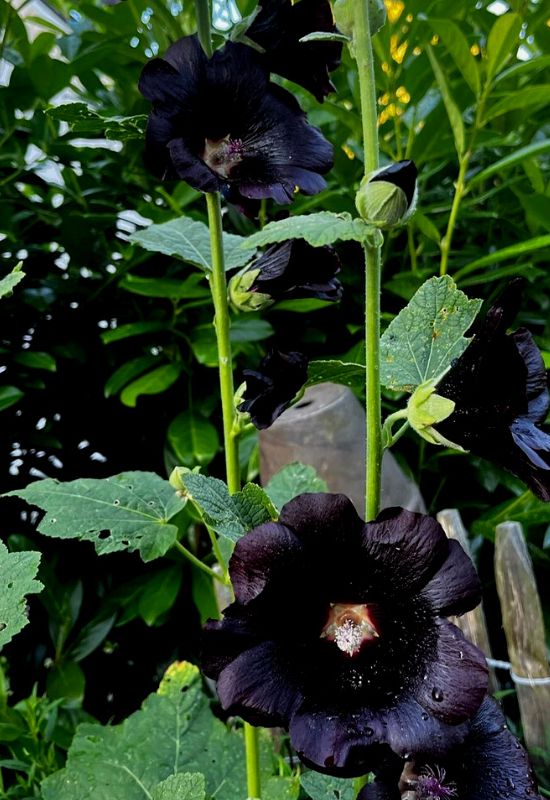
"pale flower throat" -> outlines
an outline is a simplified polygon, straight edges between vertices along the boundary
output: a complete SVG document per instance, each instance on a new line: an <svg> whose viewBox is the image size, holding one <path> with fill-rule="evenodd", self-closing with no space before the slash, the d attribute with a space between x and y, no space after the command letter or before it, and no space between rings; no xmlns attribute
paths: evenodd
<svg viewBox="0 0 550 800"><path fill-rule="evenodd" d="M222 139L215 141L206 138L202 155L202 159L210 169L222 178L228 179L233 168L243 160L243 142L239 139L231 139L229 134Z"/></svg>
<svg viewBox="0 0 550 800"><path fill-rule="evenodd" d="M321 632L321 637L335 643L338 648L349 657L354 657L359 653L366 642L372 641L380 636L372 617L372 609L366 604L331 603L328 614L328 618Z"/></svg>

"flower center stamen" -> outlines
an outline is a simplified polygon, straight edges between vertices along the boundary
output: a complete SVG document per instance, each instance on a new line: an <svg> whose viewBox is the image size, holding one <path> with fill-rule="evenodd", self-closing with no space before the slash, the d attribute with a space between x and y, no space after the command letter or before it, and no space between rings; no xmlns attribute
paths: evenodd
<svg viewBox="0 0 550 800"><path fill-rule="evenodd" d="M368 605L360 604L331 603L328 614L328 618L322 630L321 637L335 643L338 648L348 656L352 657L358 654L366 642L372 641L380 636L372 617L372 612Z"/></svg>
<svg viewBox="0 0 550 800"><path fill-rule="evenodd" d="M232 139L229 134L221 139L216 141L206 138L203 152L201 157L210 169L222 178L228 179L233 168L243 160L243 142L239 139Z"/></svg>
<svg viewBox="0 0 550 800"><path fill-rule="evenodd" d="M443 768L426 766L421 771L416 782L416 800L450 800L457 797L457 793L456 784L447 780L446 772Z"/></svg>

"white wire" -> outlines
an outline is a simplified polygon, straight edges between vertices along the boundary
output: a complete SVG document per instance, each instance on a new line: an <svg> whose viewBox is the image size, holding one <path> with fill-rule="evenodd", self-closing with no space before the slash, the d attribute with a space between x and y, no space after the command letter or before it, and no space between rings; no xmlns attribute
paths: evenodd
<svg viewBox="0 0 550 800"><path fill-rule="evenodd" d="M550 685L550 676L546 677L531 677L519 676L513 671L511 663L509 662L487 658L488 665L497 669L501 669L509 671L513 681L519 685L537 686L540 685Z"/></svg>

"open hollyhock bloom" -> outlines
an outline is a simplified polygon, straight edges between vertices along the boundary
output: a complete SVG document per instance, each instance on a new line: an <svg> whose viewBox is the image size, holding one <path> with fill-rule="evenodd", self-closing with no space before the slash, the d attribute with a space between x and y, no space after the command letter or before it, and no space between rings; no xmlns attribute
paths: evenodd
<svg viewBox="0 0 550 800"><path fill-rule="evenodd" d="M540 499L550 501L550 435L541 429L550 408L550 397L547 374L541 354L529 331L520 329L510 334L506 332L515 317L521 295L517 283L513 282L489 310L483 324L466 350L438 385L437 394L455 401L455 411L437 427L447 438L478 455L501 465L522 479Z"/></svg>
<svg viewBox="0 0 550 800"><path fill-rule="evenodd" d="M399 509L385 510L375 522L363 523L347 496L321 493L300 495L284 506L279 521L260 525L238 541L229 566L236 601L225 610L223 621L207 623L203 670L216 680L222 706L255 724L288 727L293 746L301 758L317 770L354 777L372 769L388 745L401 756L421 748L440 756L464 738L467 728L463 723L476 712L487 691L486 659L444 616L468 611L480 601L480 586L474 567L458 543L448 540L438 522L426 516Z"/></svg>
<svg viewBox="0 0 550 800"><path fill-rule="evenodd" d="M232 304L241 310L258 310L269 306L278 300L294 298L313 298L330 301L338 301L342 295L342 286L336 275L340 269L340 261L334 249L328 246L322 247L313 247L303 240L293 239L273 246L252 263L232 278L229 284L229 290Z"/></svg>
<svg viewBox="0 0 550 800"><path fill-rule="evenodd" d="M208 60L195 36L188 36L171 45L164 57L150 60L141 73L139 88L143 95L153 103L146 134L146 158L151 169L162 178L180 178L202 192L223 191L233 203L245 205L268 197L282 204L291 202L297 188L306 194L316 194L327 185L321 175L331 169L333 149L318 130L308 124L305 115L292 95L269 81L269 75L258 52L242 44L228 43Z"/></svg>
<svg viewBox="0 0 550 800"><path fill-rule="evenodd" d="M246 386L242 401L238 407L239 412L248 412L253 423L257 428L262 429L269 427L292 402L306 381L307 375L308 360L306 356L298 352L284 353L274 349L261 362L257 370L243 370Z"/></svg>
<svg viewBox="0 0 550 800"><path fill-rule="evenodd" d="M302 37L315 32L333 33L336 29L330 3L326 0L300 0L294 4L289 0L262 0L260 13L246 32L247 37L260 45L265 52L265 58L269 70L302 86L308 90L322 103L325 96L335 90L328 74L339 66L342 52L342 43L334 41L321 41L299 42Z"/></svg>
<svg viewBox="0 0 550 800"><path fill-rule="evenodd" d="M472 722L468 735L462 745L456 747L443 758L435 759L429 754L419 754L412 760L404 762L392 757L378 773L375 782L365 787L358 796L358 800L471 800L524 800L527 796L533 800L540 800L526 752L507 728L505 719L496 702L487 696Z"/></svg>

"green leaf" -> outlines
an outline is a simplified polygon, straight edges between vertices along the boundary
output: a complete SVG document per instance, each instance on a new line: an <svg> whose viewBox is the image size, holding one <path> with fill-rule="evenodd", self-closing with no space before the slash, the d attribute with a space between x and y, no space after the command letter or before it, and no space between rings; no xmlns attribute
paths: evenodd
<svg viewBox="0 0 550 800"><path fill-rule="evenodd" d="M116 394L131 380L144 372L159 361L157 356L143 356L131 360L125 363L114 372L105 383L104 390L105 397L109 397Z"/></svg>
<svg viewBox="0 0 550 800"><path fill-rule="evenodd" d="M528 159L534 158L542 154L550 151L550 140L537 141L518 149L501 159L495 162L469 179L468 185L471 187L486 180L494 175L504 171Z"/></svg>
<svg viewBox="0 0 550 800"><path fill-rule="evenodd" d="M412 224L425 236L439 245L441 241L441 236L437 228L430 218L418 211L416 211L411 221Z"/></svg>
<svg viewBox="0 0 550 800"><path fill-rule="evenodd" d="M544 85L527 86L516 92L507 95L502 99L489 107L484 116L484 123L509 112L534 106L541 107L547 105L550 101L550 84L542 84Z"/></svg>
<svg viewBox="0 0 550 800"><path fill-rule="evenodd" d="M116 621L116 613L107 617L103 616L93 619L86 625L81 630L67 652L67 656L77 663L97 649L107 636Z"/></svg>
<svg viewBox="0 0 550 800"><path fill-rule="evenodd" d="M351 37L341 33L325 31L316 31L302 36L299 40L300 43L305 43L313 41L334 41L346 43L351 41Z"/></svg>
<svg viewBox="0 0 550 800"><path fill-rule="evenodd" d="M122 325L112 330L108 330L101 334L101 338L104 344L107 344L125 339L134 336L168 330L172 326L167 322L136 322Z"/></svg>
<svg viewBox="0 0 550 800"><path fill-rule="evenodd" d="M371 228L362 219L354 218L347 212L338 214L327 211L323 211L307 215L292 216L285 219L268 223L263 229L248 237L242 244L243 248L253 248L297 238L305 239L311 246L322 246L338 241L354 240L361 242L370 242L379 238L379 232Z"/></svg>
<svg viewBox="0 0 550 800"><path fill-rule="evenodd" d="M533 238L495 251L474 261L457 271L455 278L458 282L465 276L482 268L491 264L497 263L509 258L513 258L545 248L550 247L550 234Z"/></svg>
<svg viewBox="0 0 550 800"><path fill-rule="evenodd" d="M347 779L337 778L310 771L303 774L300 779L303 788L312 800L354 800L355 796L354 785L354 781Z"/></svg>
<svg viewBox="0 0 550 800"><path fill-rule="evenodd" d="M171 608L174 603L181 588L182 572L180 565L175 565L161 570L147 580L139 601L139 614L148 626L154 625L158 618Z"/></svg>
<svg viewBox="0 0 550 800"><path fill-rule="evenodd" d="M57 368L56 359L48 353L35 351L22 351L14 356L14 360L23 365L31 368L47 370L48 371L55 372Z"/></svg>
<svg viewBox="0 0 550 800"><path fill-rule="evenodd" d="M467 39L457 24L451 20L441 19L430 19L430 23L433 30L440 38L452 57L462 76L476 97L480 95L480 78L478 65L470 50Z"/></svg>
<svg viewBox="0 0 550 800"><path fill-rule="evenodd" d="M519 36L522 24L522 17L518 14L509 12L498 17L494 23L488 36L487 43L486 65L487 75L487 81L491 80L517 48Z"/></svg>
<svg viewBox="0 0 550 800"><path fill-rule="evenodd" d="M139 396L146 395L152 395L159 394L165 391L176 382L180 375L182 367L179 363L173 363L158 367L133 381L124 388L120 395L120 399L123 404L131 407L135 407Z"/></svg>
<svg viewBox="0 0 550 800"><path fill-rule="evenodd" d="M163 223L151 225L147 228L136 232L130 236L130 241L150 251L162 253L171 256L176 256L187 262L192 264L207 272L211 272L211 246L208 225L185 216L181 216L173 220ZM225 266L227 270L246 265L251 255L242 251L241 247L246 240L242 237L233 234L223 233L223 239Z"/></svg>
<svg viewBox="0 0 550 800"><path fill-rule="evenodd" d="M84 695L86 681L84 673L81 667L75 661L62 661L55 663L48 673L46 683L46 689L48 697L52 700L63 698L81 701Z"/></svg>
<svg viewBox="0 0 550 800"><path fill-rule="evenodd" d="M198 510L206 524L217 533L235 542L255 526L277 518L277 513L270 500L260 487L253 488L253 484L247 484L240 493L230 495L227 486L222 480L190 472L179 475L188 497Z"/></svg>
<svg viewBox="0 0 550 800"><path fill-rule="evenodd" d="M472 523L472 530L475 535L482 535L490 539L494 539L496 525L512 520L525 526L546 524L550 524L550 504L538 499L529 491L520 496L507 501L494 507ZM550 546L550 537L547 532L543 545L545 549Z"/></svg>
<svg viewBox="0 0 550 800"><path fill-rule="evenodd" d="M262 783L262 800L296 800L300 794L300 784L298 776L273 776Z"/></svg>
<svg viewBox="0 0 550 800"><path fill-rule="evenodd" d="M27 623L27 605L25 595L40 592L44 586L35 579L40 561L40 553L27 551L9 553L6 546L0 541L0 571L2 590L0 594L0 648L9 642Z"/></svg>
<svg viewBox="0 0 550 800"><path fill-rule="evenodd" d="M178 280L166 278L149 278L127 274L119 283L120 287L132 293L144 296L177 300L182 299L192 299L210 297L210 289L204 284L203 276L199 273L193 273L184 280Z"/></svg>
<svg viewBox="0 0 550 800"><path fill-rule="evenodd" d="M310 362L308 368L308 377L306 386L310 386L321 383L328 382L342 384L351 387L363 387L365 383L365 366L363 365L351 362L345 362L338 360L316 360Z"/></svg>
<svg viewBox="0 0 550 800"><path fill-rule="evenodd" d="M175 493L169 483L153 473L135 471L123 473L106 479L80 479L62 483L52 479L37 481L22 489L10 492L3 496L17 496L38 507L46 512L38 527L38 531L48 536L65 539L77 539L94 542L96 552L100 555L127 549L131 551L138 550L144 562L163 556L176 540L177 527L169 522L182 509L182 501Z"/></svg>
<svg viewBox="0 0 550 800"><path fill-rule="evenodd" d="M216 427L200 415L188 410L175 417L170 424L167 433L168 440L181 466L192 467L196 465L204 466L210 463L219 449L219 439Z"/></svg>
<svg viewBox="0 0 550 800"><path fill-rule="evenodd" d="M305 493L327 492L328 488L326 482L317 475L314 467L297 462L293 462L282 469L271 478L265 487L265 491L277 509L281 510L286 503L298 495Z"/></svg>
<svg viewBox="0 0 550 800"><path fill-rule="evenodd" d="M22 266L23 262L19 262L10 273L0 280L0 298L11 294L15 286L25 277L26 273L22 271Z"/></svg>
<svg viewBox="0 0 550 800"><path fill-rule="evenodd" d="M461 112L456 103L452 95L444 73L441 68L432 47L428 46L426 51L428 55L447 113L451 127L455 143L455 148L460 159L465 150L465 131Z"/></svg>
<svg viewBox="0 0 550 800"><path fill-rule="evenodd" d="M134 713L121 724L104 726L86 723L80 725L68 753L67 766L45 779L41 786L43 800L198 800L202 786L199 778L187 774L198 773L204 776L207 796L219 800L234 800L240 796L246 783L242 735L230 730L211 713L209 699L202 693L200 671L185 661L170 666L158 690L146 699L141 710Z"/></svg>
<svg viewBox="0 0 550 800"><path fill-rule="evenodd" d="M109 139L123 141L134 139L143 139L148 116L143 114L124 117L120 116L108 117L100 114L83 103L77 102L50 107L45 112L54 119L68 122L72 132L86 134L103 134Z"/></svg>
<svg viewBox="0 0 550 800"><path fill-rule="evenodd" d="M16 387L12 386L4 386L0 388L0 411L1 411L15 404L22 398L24 393Z"/></svg>
<svg viewBox="0 0 550 800"><path fill-rule="evenodd" d="M230 340L234 343L261 341L273 335L274 330L270 323L260 318L253 317L249 314L238 318L232 321L230 331Z"/></svg>
<svg viewBox="0 0 550 800"><path fill-rule="evenodd" d="M204 774L199 773L179 773L169 777L157 785L152 791L151 800L204 800L206 791Z"/></svg>
<svg viewBox="0 0 550 800"><path fill-rule="evenodd" d="M417 386L432 378L439 378L451 364L466 348L470 340L463 336L472 324L482 304L482 300L470 299L457 288L453 280L448 275L426 281L415 294L409 303L390 324L381 338L381 384L391 389L410 392Z"/></svg>

